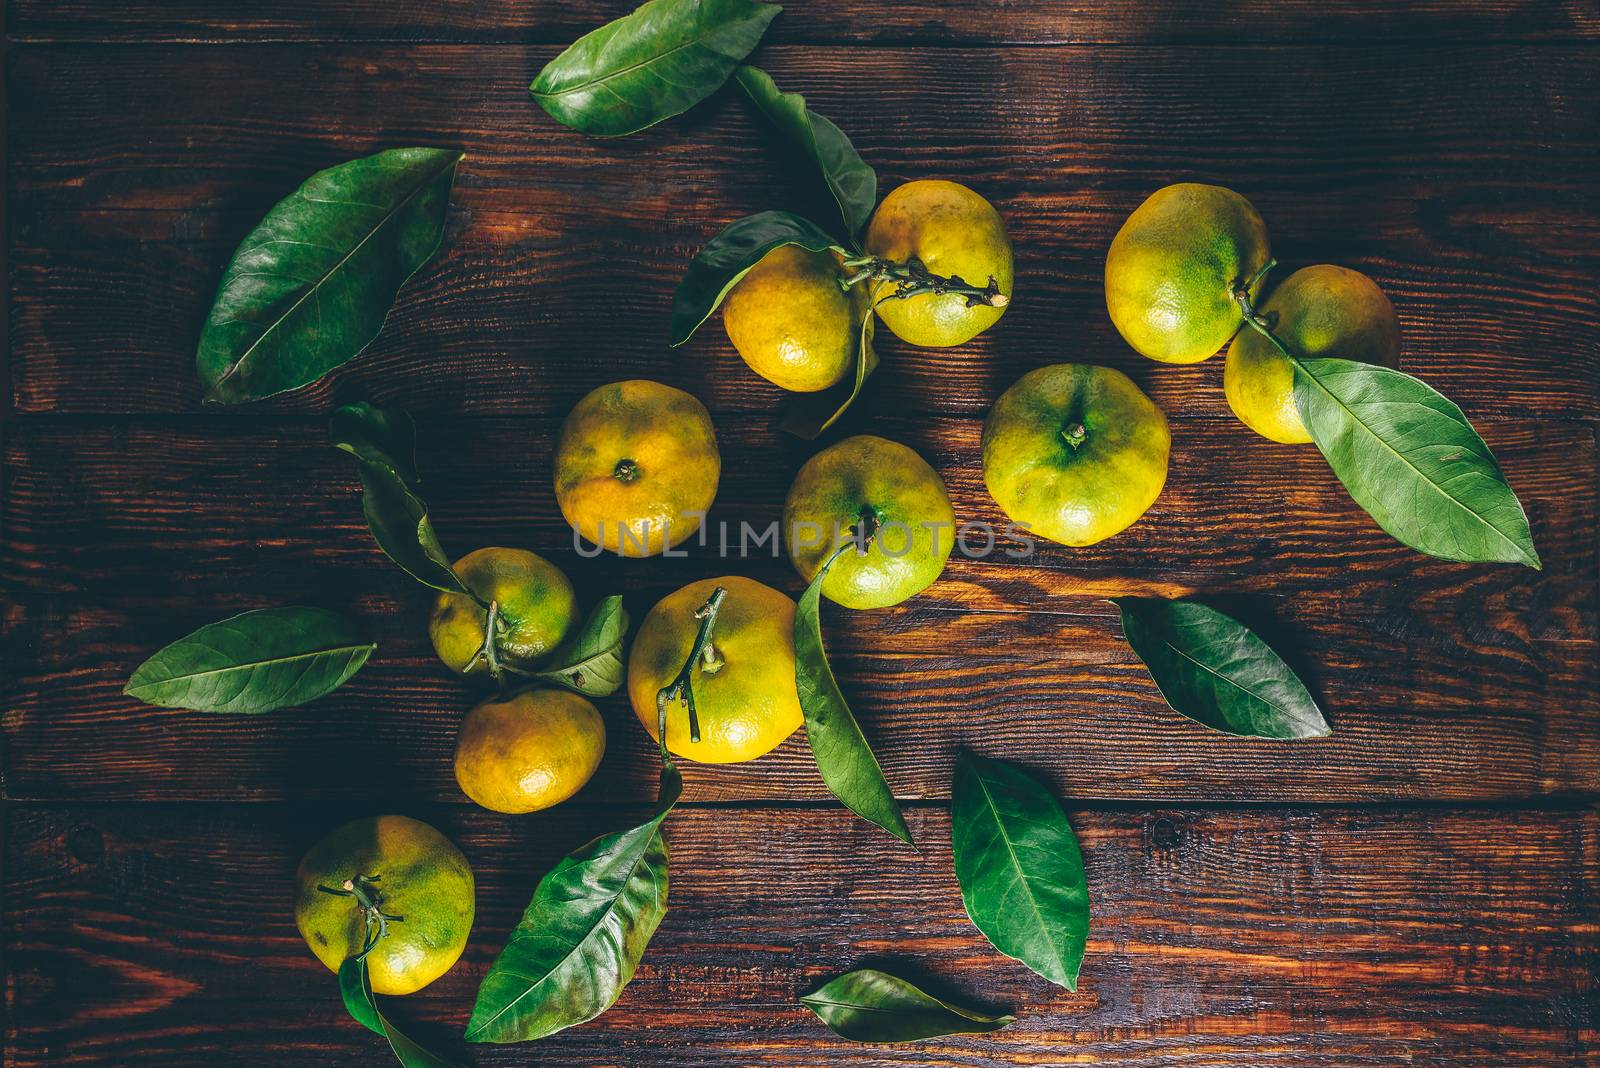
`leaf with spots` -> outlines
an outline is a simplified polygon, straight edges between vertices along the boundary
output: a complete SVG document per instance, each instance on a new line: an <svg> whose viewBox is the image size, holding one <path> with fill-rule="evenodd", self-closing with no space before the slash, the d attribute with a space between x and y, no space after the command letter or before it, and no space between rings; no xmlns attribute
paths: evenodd
<svg viewBox="0 0 1600 1068"><path fill-rule="evenodd" d="M620 595L611 595L596 606L582 629L551 653L544 667L534 674L534 679L552 683L588 696L608 696L621 686L625 674L622 644L630 623Z"/></svg>

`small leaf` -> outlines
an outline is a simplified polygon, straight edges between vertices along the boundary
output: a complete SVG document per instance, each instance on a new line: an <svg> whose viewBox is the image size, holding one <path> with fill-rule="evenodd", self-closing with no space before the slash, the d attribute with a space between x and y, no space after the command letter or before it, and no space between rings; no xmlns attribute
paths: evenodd
<svg viewBox="0 0 1600 1068"><path fill-rule="evenodd" d="M872 343L875 317L869 300L859 331L855 374L848 392L840 399L844 383L817 394L806 395L795 400L781 422L781 429L807 440L816 438L841 418L859 396L865 382L878 365L878 358ZM872 297L876 299L876 285Z"/></svg>
<svg viewBox="0 0 1600 1068"><path fill-rule="evenodd" d="M1301 739L1327 736L1332 732L1310 693L1288 665L1256 633L1225 614L1195 602L1139 598L1117 598L1125 637L1152 675L1164 698L1175 711L1208 727L1234 735L1276 739Z"/></svg>
<svg viewBox="0 0 1600 1068"><path fill-rule="evenodd" d="M363 665L377 646L341 615L320 608L293 606L250 611L203 627L161 649L142 664L130 678L123 692L149 704L210 712L256 714L307 703L338 688Z"/></svg>
<svg viewBox="0 0 1600 1068"><path fill-rule="evenodd" d="M1056 799L1037 781L1012 766L964 752L958 758L952 789L952 834L955 871L969 918L997 949L1054 983L1075 991L1089 927L1089 903L1083 864L1075 836Z"/></svg>
<svg viewBox="0 0 1600 1068"><path fill-rule="evenodd" d="M863 161L846 135L831 121L809 109L801 94L781 92L767 73L753 66L741 66L736 76L740 85L756 106L777 128L816 164L839 209L847 233L854 238L864 230L877 202L877 183L875 171Z"/></svg>
<svg viewBox="0 0 1600 1068"><path fill-rule="evenodd" d="M687 110L723 85L741 61L756 47L772 19L782 10L778 5L746 0L650 0L630 14L590 31L544 67L529 89L536 100L554 119L578 131L601 136L618 136L633 133Z"/></svg>
<svg viewBox="0 0 1600 1068"><path fill-rule="evenodd" d="M1349 360L1325 358L1294 361L1296 406L1311 436L1348 492L1388 534L1421 553L1453 561L1518 563L1538 570L1541 566L1525 512L1487 446L1457 405L1422 381L1392 369Z"/></svg>
<svg viewBox="0 0 1600 1068"><path fill-rule="evenodd" d="M399 1063L406 1068L458 1068L457 1063L435 1055L398 1030L378 1009L371 989L365 959L351 957L343 962L337 974L346 1010L357 1022L386 1038Z"/></svg>
<svg viewBox="0 0 1600 1068"><path fill-rule="evenodd" d="M276 205L240 245L224 274L198 346L197 369L210 401L239 404L308 385L356 356L377 336L401 286L435 253L441 243L451 189L462 151L404 147L348 162L312 175L296 192Z"/></svg>
<svg viewBox="0 0 1600 1068"><path fill-rule="evenodd" d="M963 1009L933 997L906 981L878 970L862 969L840 975L815 992L800 999L833 1032L846 1039L864 1043L896 1043L957 1034L979 1034L997 1031L1016 1020L1010 1015L990 1016Z"/></svg>
<svg viewBox="0 0 1600 1068"><path fill-rule="evenodd" d="M897 801L870 746L839 689L826 656L820 628L820 600L822 583L837 556L837 552L818 572L798 602L794 625L797 686L808 742L822 778L834 795L854 812L909 844L913 841ZM840 551L851 551L854 542L844 545Z"/></svg>
<svg viewBox="0 0 1600 1068"><path fill-rule="evenodd" d="M722 231L695 256L674 295L671 317L671 345L677 346L686 342L699 326L714 313L729 292L767 253L780 246L797 245L813 252L832 250L843 252L834 239L808 220L788 212L767 211L737 219Z"/></svg>
<svg viewBox="0 0 1600 1068"><path fill-rule="evenodd" d="M379 547L401 568L424 584L446 592L470 592L455 574L431 524L426 504L412 490L416 479L414 425L409 414L399 410L385 411L364 402L341 407L330 421L330 436L337 447L356 457L363 490L363 511Z"/></svg>
<svg viewBox="0 0 1600 1068"><path fill-rule="evenodd" d="M599 837L567 857L540 881L526 912L480 986L466 1033L467 1041L501 1043L535 1040L594 1018L612 1006L632 977L645 949L665 913L668 887L668 857L660 825L675 798L665 764L659 813L639 827Z"/></svg>
<svg viewBox="0 0 1600 1068"><path fill-rule="evenodd" d="M623 642L629 623L620 595L613 595L604 599L591 613L582 630L551 653L547 665L532 677L590 696L608 696L621 686L624 677Z"/></svg>

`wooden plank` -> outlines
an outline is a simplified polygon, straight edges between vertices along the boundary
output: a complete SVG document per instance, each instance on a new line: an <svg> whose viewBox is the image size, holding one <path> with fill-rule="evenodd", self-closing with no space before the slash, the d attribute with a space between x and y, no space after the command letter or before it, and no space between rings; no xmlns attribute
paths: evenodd
<svg viewBox="0 0 1600 1068"><path fill-rule="evenodd" d="M1225 6L1064 4L1050 0L1016 0L1003 4L949 4L934 0L909 0L867 11L845 0L791 0L769 33L769 41L791 43L1021 44L1228 41L1387 41L1400 40L1567 41L1600 37L1600 21L1587 6L1547 0L1433 0L1429 3L1396 5L1375 0L1340 0L1308 9L1260 0L1246 0ZM630 9L630 3L613 0L482 0L474 3L420 2L280 0L269 7L233 0L196 5L173 0L10 0L8 18L11 36L23 40L211 40L229 43L254 40L335 41L373 40L565 43Z"/></svg>
<svg viewBox="0 0 1600 1068"><path fill-rule="evenodd" d="M1454 565L1424 559L1387 539L1343 494L1312 449L1272 446L1227 420L1180 420L1169 488L1147 518L1116 539L1088 549L1043 548L1032 560L954 558L942 581L904 607L870 614L829 610L826 628L842 682L871 731L892 783L904 797L944 797L953 750L984 739L1051 770L1060 789L1079 797L1225 799L1513 798L1600 790L1595 434L1592 423L1492 424L1485 430L1529 509L1546 570ZM106 423L24 417L9 433L0 577L15 594L6 619L9 692L5 773L9 796L42 799L363 797L387 792L388 763L344 765L351 749L381 751L425 797L460 800L448 766L456 721L476 697L435 662L422 631L429 596L381 557L363 525L349 459L325 444L320 422L240 419ZM528 545L549 553L574 576L585 601L624 591L635 620L661 595L690 580L736 571L798 594L801 586L787 563L758 548L749 559L719 560L715 544L679 560L578 559L552 500L548 455L554 418L423 419L423 461L439 531L457 553L481 544ZM309 708L246 721L147 708L119 694L128 672L155 648L200 624L246 608L300 600L353 610L371 625L381 653L345 690ZM1337 724L1333 740L1307 745L1245 743L1212 734L1170 713L1120 637L1106 597L1127 592L1201 596L1257 624L1305 674ZM726 474L711 522L763 526L777 519L791 474L811 449L748 418L720 419ZM959 520L1002 521L981 486L975 420L876 418L862 425L915 446L947 475ZM826 798L801 739L743 768L690 769L690 796L721 799ZM622 698L603 702L612 745L589 796L645 797L653 777L649 747Z"/></svg>
<svg viewBox="0 0 1600 1068"><path fill-rule="evenodd" d="M886 846L881 833L841 811L685 809L671 817L672 881L669 911L633 982L609 1014L532 1047L475 1048L478 1064L739 1065L965 1066L1090 1063L1146 1068L1183 1064L1364 1068L1425 1064L1469 1068L1580 1068L1594 1063L1600 821L1592 809L1541 811L1072 810L1085 855L1094 918L1079 992L1069 995L994 952L967 921L951 872L946 813L921 807L909 815L922 852ZM131 1067L217 1061L243 1066L392 1064L382 1042L344 1017L333 978L302 946L289 915L287 890L300 852L346 814L326 808L12 807L5 866L9 1066ZM478 921L464 961L429 989L385 1007L441 1045L456 1042L477 984L542 872L585 837L631 818L628 810L566 807L530 818L503 819L472 811L417 812L459 841L478 875ZM873 1049L835 1041L794 1000L838 972L863 964L896 970L944 995L1016 1013L1018 1023L996 1035Z"/></svg>
<svg viewBox="0 0 1600 1068"><path fill-rule="evenodd" d="M313 169L389 144L458 142L468 151L449 248L404 295L381 339L331 383L273 403L278 410L323 410L338 387L445 411L547 412L591 378L599 355L609 373L704 381L718 410L769 410L778 394L744 369L714 323L685 353L665 348L669 296L691 254L732 217L780 205L823 214L802 170L785 160L739 102L726 99L635 139L590 140L555 126L527 100L521 84L551 50L547 46L261 47L19 47L11 57L12 385L20 411L156 412L196 410L193 346L227 253L261 213ZM912 177L950 177L978 187L1001 207L1018 247L1019 299L1000 326L963 350L919 350L887 341L880 389L926 411L976 414L1021 370L1070 357L1138 372L1169 410L1221 412L1218 362L1160 372L1125 347L1104 315L1099 268L1112 232L1145 193L1180 177L1224 182L1250 195L1269 221L1284 268L1325 260L1369 271L1391 292L1404 324L1408 365L1476 414L1591 413L1600 401L1600 267L1592 174L1595 134L1586 103L1600 93L1600 70L1587 47L1378 47L1363 49L1244 45L1171 50L1144 47L983 50L772 48L762 62L851 132L888 187Z"/></svg>

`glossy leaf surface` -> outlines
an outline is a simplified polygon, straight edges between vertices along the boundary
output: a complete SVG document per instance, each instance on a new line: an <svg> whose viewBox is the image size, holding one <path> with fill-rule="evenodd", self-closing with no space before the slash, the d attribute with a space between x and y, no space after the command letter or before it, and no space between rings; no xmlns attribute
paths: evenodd
<svg viewBox="0 0 1600 1068"><path fill-rule="evenodd" d="M432 257L442 240L451 189L462 152L452 149L402 148L351 161L314 174L293 194L277 204L241 244L226 269L198 346L197 369L210 401L238 403L259 399L309 384L353 358L377 336L401 286Z"/></svg>
<svg viewBox="0 0 1600 1068"><path fill-rule="evenodd" d="M601 836L567 857L540 881L528 908L480 986L466 1034L468 1041L502 1043L536 1040L597 1017L614 1003L630 980L667 907L668 857L660 827L665 812L630 830Z"/></svg>
<svg viewBox="0 0 1600 1068"><path fill-rule="evenodd" d="M808 742L821 775L831 792L852 811L909 844L912 839L896 799L869 744L843 696L827 659L820 628L821 586L837 554L820 569L798 602L794 624L797 686ZM853 543L847 543L841 551L852 551Z"/></svg>
<svg viewBox="0 0 1600 1068"><path fill-rule="evenodd" d="M839 209L846 231L853 240L863 232L876 206L877 184L875 172L861 158L847 136L831 121L808 108L804 97L799 94L782 92L766 72L751 66L741 66L736 75L739 84L755 105L779 132L814 163Z"/></svg>
<svg viewBox="0 0 1600 1068"><path fill-rule="evenodd" d="M991 1016L970 1011L931 996L905 980L874 969L861 969L841 975L800 1000L836 1034L849 1040L866 1043L897 1043L955 1034L980 1034L998 1030L1015 1021L1013 1015Z"/></svg>
<svg viewBox="0 0 1600 1068"><path fill-rule="evenodd" d="M1116 598L1126 639L1150 671L1168 704L1181 714L1214 729L1235 735L1277 739L1323 738L1332 732L1313 698L1293 670L1252 630L1221 612L1199 603L1151 598Z"/></svg>
<svg viewBox="0 0 1600 1068"><path fill-rule="evenodd" d="M629 623L620 595L611 595L598 604L581 630L551 653L546 665L533 676L589 696L608 696L621 686L625 675L623 644Z"/></svg>
<svg viewBox="0 0 1600 1068"><path fill-rule="evenodd" d="M459 1068L458 1063L433 1054L400 1031L378 1008L371 988L365 961L352 957L341 965L338 976L342 996L347 1010L352 1017L364 1026L387 1039L398 1062L405 1068Z"/></svg>
<svg viewBox="0 0 1600 1068"><path fill-rule="evenodd" d="M686 110L720 88L757 44L781 6L749 0L650 0L630 14L606 24L579 39L543 68L529 89L542 108L562 124L592 135L618 136L636 132Z"/></svg>
<svg viewBox="0 0 1600 1068"><path fill-rule="evenodd" d="M1295 361L1295 402L1307 430L1346 489L1389 535L1421 553L1453 561L1518 563L1536 569L1541 566L1525 511L1487 446L1457 405L1417 378L1383 367L1349 360L1325 358Z"/></svg>
<svg viewBox="0 0 1600 1068"><path fill-rule="evenodd" d="M149 704L210 712L256 714L307 703L343 685L367 660L376 647L354 624L336 613L316 607L293 606L250 611L201 628L161 649L136 669L123 691Z"/></svg>
<svg viewBox="0 0 1600 1068"><path fill-rule="evenodd" d="M1089 928L1089 903L1083 863L1074 834L1058 802L1043 785L1013 766L964 752L958 757L951 798L952 835L955 871L969 917L995 948L1054 983L1075 991Z"/></svg>

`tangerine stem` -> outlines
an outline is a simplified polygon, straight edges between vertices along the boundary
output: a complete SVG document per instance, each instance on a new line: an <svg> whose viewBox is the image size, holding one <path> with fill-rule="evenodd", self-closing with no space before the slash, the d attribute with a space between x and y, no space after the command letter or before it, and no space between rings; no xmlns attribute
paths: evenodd
<svg viewBox="0 0 1600 1068"><path fill-rule="evenodd" d="M978 288L959 276L943 276L932 273L920 259L914 256L903 262L892 261L880 257L867 256L844 260L844 266L855 273L840 279L841 286L847 289L863 281L885 282L892 281L898 283L896 291L885 296L884 300L905 299L926 293L964 295L968 307L983 306L1002 308L1009 304L1009 296L1000 292L996 278L991 275L986 286Z"/></svg>
<svg viewBox="0 0 1600 1068"><path fill-rule="evenodd" d="M716 657L719 666L723 662L710 643L717 616L726 595L726 588L717 586L703 605L693 614L700 622L693 644L682 668L670 683L657 692L658 739L665 754L666 708L672 701L681 700L686 704L689 721L691 742L698 743L701 739L692 683L692 674L695 667L710 649Z"/></svg>

